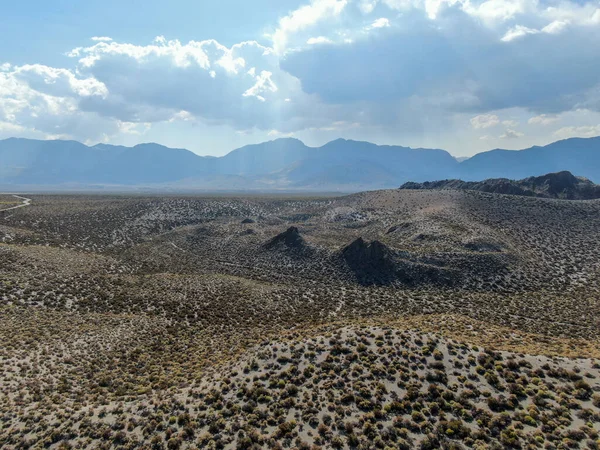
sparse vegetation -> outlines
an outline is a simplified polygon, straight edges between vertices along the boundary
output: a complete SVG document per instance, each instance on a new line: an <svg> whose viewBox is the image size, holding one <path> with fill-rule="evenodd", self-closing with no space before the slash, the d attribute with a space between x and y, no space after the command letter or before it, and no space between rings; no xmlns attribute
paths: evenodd
<svg viewBox="0 0 600 450"><path fill-rule="evenodd" d="M600 402L599 282L600 270L600 202L576 202L451 191L381 191L336 198L293 198L32 196L32 205L0 213L0 447L5 448L397 448L597 448L599 444ZM385 277L372 276L373 261L386 269ZM342 252L360 237L364 242Z"/></svg>

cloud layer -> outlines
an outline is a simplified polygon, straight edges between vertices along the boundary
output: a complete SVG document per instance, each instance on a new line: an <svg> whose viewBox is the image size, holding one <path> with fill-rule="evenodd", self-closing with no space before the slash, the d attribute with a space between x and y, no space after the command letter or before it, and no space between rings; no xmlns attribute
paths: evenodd
<svg viewBox="0 0 600 450"><path fill-rule="evenodd" d="M408 133L426 124L444 130L457 126L457 118L467 116L463 127L478 141L488 139L490 130L498 128L495 137L517 141L527 135L528 129L548 128L554 136L590 135L600 130L595 124L561 124L560 115L573 111L600 112L600 8L594 2L507 0L312 0L279 19L264 38L227 47L214 40L182 42L159 37L147 44L120 43L106 36L91 37L90 45L69 50L72 66L60 68L35 64L16 66L0 61L0 136L20 134L42 137L70 137L89 141L108 140L117 135L141 133L158 123L193 122L230 127L241 132L254 129L279 135L310 130L332 131L345 129L400 130ZM502 111L517 111L524 115L521 125Z"/></svg>

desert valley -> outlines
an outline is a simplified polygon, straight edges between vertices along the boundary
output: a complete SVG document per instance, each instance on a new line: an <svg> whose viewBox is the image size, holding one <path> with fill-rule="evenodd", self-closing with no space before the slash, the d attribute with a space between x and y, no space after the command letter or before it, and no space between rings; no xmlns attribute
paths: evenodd
<svg viewBox="0 0 600 450"><path fill-rule="evenodd" d="M342 196L260 195L154 196L2 194L0 234L0 444L1 448L481 448L597 448L600 441L600 245L600 201L514 195L448 188L404 187Z"/></svg>

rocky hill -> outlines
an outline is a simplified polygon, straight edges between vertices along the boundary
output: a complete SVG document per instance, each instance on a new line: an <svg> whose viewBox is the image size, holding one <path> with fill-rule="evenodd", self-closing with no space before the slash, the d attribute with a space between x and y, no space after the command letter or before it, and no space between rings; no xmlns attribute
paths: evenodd
<svg viewBox="0 0 600 450"><path fill-rule="evenodd" d="M472 182L454 179L420 183L414 182L408 182L402 185L399 189L411 189L415 190L428 189L444 189L473 190L490 193L516 195L547 198L553 198L575 200L586 200L600 198L600 186L583 177L577 177L567 171L563 171L535 177L530 177L520 180L510 180L505 178L489 179L479 182Z"/></svg>

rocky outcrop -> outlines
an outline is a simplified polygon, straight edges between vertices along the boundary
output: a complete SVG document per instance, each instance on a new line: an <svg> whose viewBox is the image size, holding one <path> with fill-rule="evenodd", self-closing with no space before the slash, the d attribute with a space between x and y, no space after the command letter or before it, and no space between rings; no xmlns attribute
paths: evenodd
<svg viewBox="0 0 600 450"><path fill-rule="evenodd" d="M516 181L502 178L498 179L489 179L479 182L468 182L460 180L445 180L421 183L409 182L402 185L400 189L420 190L425 189L440 189L473 190L490 193L515 195L548 198L556 198L574 200L584 200L600 198L600 186L585 178L575 176L567 171L563 171L535 177L531 177Z"/></svg>
<svg viewBox="0 0 600 450"><path fill-rule="evenodd" d="M360 282L364 284L371 284L390 283L395 277L395 267L393 253L386 245L376 240L368 243L360 237L341 250L341 254L348 266L355 274Z"/></svg>
<svg viewBox="0 0 600 450"><path fill-rule="evenodd" d="M309 245L301 235L298 228L294 226L291 226L285 231L279 234L264 244L263 248L270 250L275 249L288 250L303 253L310 249Z"/></svg>
<svg viewBox="0 0 600 450"><path fill-rule="evenodd" d="M368 243L359 237L341 250L341 254L348 267L352 270L358 282L365 285L398 283L407 286L415 286L424 284L451 285L459 280L460 274L443 266L421 261L415 256L399 254L378 240Z"/></svg>
<svg viewBox="0 0 600 450"><path fill-rule="evenodd" d="M342 252L347 262L356 266L380 266L387 265L389 262L391 253L387 246L376 240L369 243L365 242L361 236L354 241L342 249Z"/></svg>

